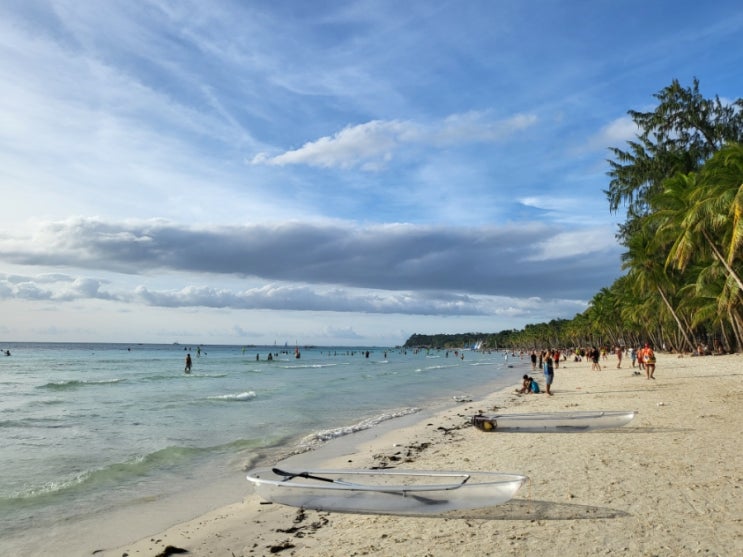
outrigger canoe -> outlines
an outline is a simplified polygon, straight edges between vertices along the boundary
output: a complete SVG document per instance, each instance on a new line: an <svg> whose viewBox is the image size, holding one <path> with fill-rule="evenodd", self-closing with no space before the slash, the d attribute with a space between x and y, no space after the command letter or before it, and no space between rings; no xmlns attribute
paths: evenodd
<svg viewBox="0 0 743 557"><path fill-rule="evenodd" d="M472 424L478 429L488 432L566 432L616 428L623 426L630 422L635 416L635 411L576 411L572 412L537 413L525 414L497 414L489 415L479 414L472 417Z"/></svg>
<svg viewBox="0 0 743 557"><path fill-rule="evenodd" d="M250 471L246 478L254 484L256 493L266 500L296 507L329 511L383 514L437 514L449 511L489 507L507 502L528 479L523 475L486 472L447 472L408 470L362 470L358 469L336 470L323 469L292 471L287 471L276 468L263 468Z"/></svg>

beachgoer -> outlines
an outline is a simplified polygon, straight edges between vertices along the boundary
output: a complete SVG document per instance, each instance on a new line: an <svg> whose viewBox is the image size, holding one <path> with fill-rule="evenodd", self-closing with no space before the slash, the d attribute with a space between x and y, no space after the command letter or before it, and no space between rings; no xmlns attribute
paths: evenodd
<svg viewBox="0 0 743 557"><path fill-rule="evenodd" d="M637 353L636 349L633 346L630 351L630 355L632 364L633 369L634 368L636 367Z"/></svg>
<svg viewBox="0 0 743 557"><path fill-rule="evenodd" d="M546 386L546 391L548 395L552 396L551 388L554 378L554 372L553 359L548 353L544 363L544 371Z"/></svg>
<svg viewBox="0 0 743 557"><path fill-rule="evenodd" d="M536 370L537 360L537 356L535 351L532 351L530 357L532 365L532 370L534 371Z"/></svg>
<svg viewBox="0 0 743 557"><path fill-rule="evenodd" d="M643 353L643 358L645 366L646 371L647 379L655 379L654 374L656 363L656 358L653 349L646 343Z"/></svg>
<svg viewBox="0 0 743 557"><path fill-rule="evenodd" d="M538 383L531 377L529 377L530 383L530 393L532 394L536 394L540 393L540 389Z"/></svg>
<svg viewBox="0 0 743 557"><path fill-rule="evenodd" d="M623 348L619 346L615 347L615 355L616 353L618 363L617 364L617 369L621 368L622 359L623 355Z"/></svg>
<svg viewBox="0 0 743 557"><path fill-rule="evenodd" d="M190 353L186 355L185 362L185 367L184 372L186 373L190 373L191 371L192 365L192 361Z"/></svg>
<svg viewBox="0 0 743 557"><path fill-rule="evenodd" d="M637 351L637 356L638 366L640 370L644 370L645 369L644 360L644 348L639 347Z"/></svg>
<svg viewBox="0 0 743 557"><path fill-rule="evenodd" d="M521 389L517 389L516 392L522 394L528 393L530 392L530 388L531 380L528 375L525 374L522 379L522 387Z"/></svg>
<svg viewBox="0 0 743 557"><path fill-rule="evenodd" d="M591 351L592 371L601 371L601 367L599 362L600 354L599 349L594 346Z"/></svg>

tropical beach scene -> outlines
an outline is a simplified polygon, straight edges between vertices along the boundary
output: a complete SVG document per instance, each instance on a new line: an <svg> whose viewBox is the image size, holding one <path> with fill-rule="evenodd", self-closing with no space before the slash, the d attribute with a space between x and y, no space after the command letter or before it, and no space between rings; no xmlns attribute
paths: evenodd
<svg viewBox="0 0 743 557"><path fill-rule="evenodd" d="M387 2L78 2L52 1L0 5L1 192L4 211L0 239L0 555L132 557L199 556L664 556L743 555L743 456L736 440L743 409L743 86L740 70L743 8L733 1L693 2Z"/></svg>

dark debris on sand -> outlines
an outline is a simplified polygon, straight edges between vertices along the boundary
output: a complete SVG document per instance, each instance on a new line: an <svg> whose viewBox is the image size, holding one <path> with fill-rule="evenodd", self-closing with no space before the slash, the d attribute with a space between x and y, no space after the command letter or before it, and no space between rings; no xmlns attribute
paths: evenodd
<svg viewBox="0 0 743 557"><path fill-rule="evenodd" d="M291 534L296 538L302 538L308 535L312 535L318 530L329 523L328 517L320 515L319 519L308 524L301 525L307 518L307 514L304 509L299 509L293 521L294 525L288 528L279 528L275 530L277 532ZM288 540L283 541L285 542L267 547L271 553L278 553L287 549L296 547Z"/></svg>
<svg viewBox="0 0 743 557"><path fill-rule="evenodd" d="M431 446L431 442L425 442L421 443L413 443L409 445L403 450L399 450L390 455L380 453L373 456L374 459L378 461L378 463L370 467L370 469L379 470L394 468L394 466L389 463L397 463L401 461L408 463L414 462L417 455Z"/></svg>
<svg viewBox="0 0 743 557"><path fill-rule="evenodd" d="M189 553L188 550L170 545L167 545L161 553L158 554L154 557L168 557L172 555Z"/></svg>
<svg viewBox="0 0 743 557"><path fill-rule="evenodd" d="M272 554L278 553L287 549L291 549L297 547L287 540L279 544L267 547Z"/></svg>

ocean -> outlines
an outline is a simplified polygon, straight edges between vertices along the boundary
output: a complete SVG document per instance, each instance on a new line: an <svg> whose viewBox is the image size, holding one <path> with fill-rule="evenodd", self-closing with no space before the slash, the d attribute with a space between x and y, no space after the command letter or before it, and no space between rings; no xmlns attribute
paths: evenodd
<svg viewBox="0 0 743 557"><path fill-rule="evenodd" d="M53 528L63 519L67 529L77 521L145 503L149 505L198 490L211 496L190 499L183 519L200 515L211 508L241 500L241 489L250 490L243 472L258 464L316 448L330 440L391 423L404 417L429 412L478 398L520 381L519 360L501 353L408 350L374 347L299 347L300 357L295 357L294 347L271 347L87 344L4 343L0 357L0 540L22 540ZM190 353L194 364L189 374L184 372L185 354ZM222 484L227 489L204 489Z"/></svg>

